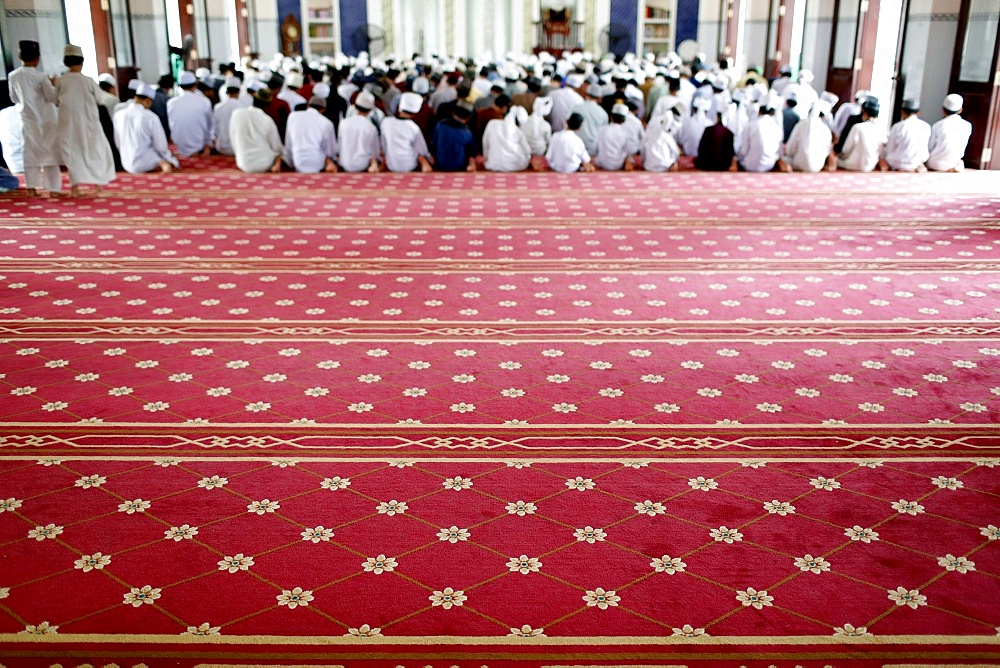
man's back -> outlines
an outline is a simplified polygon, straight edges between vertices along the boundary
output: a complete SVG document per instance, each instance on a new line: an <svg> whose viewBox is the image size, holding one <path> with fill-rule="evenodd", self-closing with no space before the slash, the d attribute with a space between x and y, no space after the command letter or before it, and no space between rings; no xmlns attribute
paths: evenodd
<svg viewBox="0 0 1000 668"><path fill-rule="evenodd" d="M340 158L339 163L344 170L350 172L358 172L367 169L370 165L372 159L378 159L381 150L379 133L373 122L367 116L357 115L344 119L340 124L338 130L338 140L340 147Z"/></svg>
<svg viewBox="0 0 1000 668"><path fill-rule="evenodd" d="M193 155L211 144L214 124L211 103L204 95L196 92L184 92L180 96L170 100L167 105L168 118L172 140L177 147L177 151L182 157Z"/></svg>
<svg viewBox="0 0 1000 668"><path fill-rule="evenodd" d="M910 171L917 169L926 162L929 156L929 145L931 133L931 126L916 115L912 115L891 126L885 149L885 159L890 168L894 170Z"/></svg>
<svg viewBox="0 0 1000 668"><path fill-rule="evenodd" d="M232 147L229 135L230 122L233 113L237 110L245 108L244 104L237 98L228 97L215 106L213 113L215 131L217 136L216 141L216 147L219 152L226 155L233 155Z"/></svg>
<svg viewBox="0 0 1000 668"><path fill-rule="evenodd" d="M932 127L927 164L928 168L937 171L946 171L960 169L966 148L971 135L972 125L956 113L945 117L935 123Z"/></svg>

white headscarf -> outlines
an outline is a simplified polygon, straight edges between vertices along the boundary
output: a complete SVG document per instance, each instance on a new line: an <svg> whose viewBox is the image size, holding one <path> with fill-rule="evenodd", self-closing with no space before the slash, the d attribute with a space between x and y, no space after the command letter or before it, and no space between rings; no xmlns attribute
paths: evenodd
<svg viewBox="0 0 1000 668"><path fill-rule="evenodd" d="M680 153L680 149L672 133L679 123L674 119L672 114L662 114L652 120L647 128L647 132L641 151L644 170L652 172L661 172L669 170L672 165L676 163Z"/></svg>
<svg viewBox="0 0 1000 668"><path fill-rule="evenodd" d="M528 118L521 126L523 132L533 155L545 155L552 132L551 126L546 118L552 110L553 102L550 97L537 97L534 102L532 114Z"/></svg>
<svg viewBox="0 0 1000 668"><path fill-rule="evenodd" d="M684 117L680 133L679 141L686 155L697 157L699 144L705 129L715 124L715 119L710 119L707 112L712 108L712 101L704 96L693 100L693 114Z"/></svg>
<svg viewBox="0 0 1000 668"><path fill-rule="evenodd" d="M512 106L503 120L495 119L487 124L483 137L483 151L486 169L490 171L511 172L524 170L529 166L532 154L526 138L519 125L527 121L528 117L527 111L522 106Z"/></svg>

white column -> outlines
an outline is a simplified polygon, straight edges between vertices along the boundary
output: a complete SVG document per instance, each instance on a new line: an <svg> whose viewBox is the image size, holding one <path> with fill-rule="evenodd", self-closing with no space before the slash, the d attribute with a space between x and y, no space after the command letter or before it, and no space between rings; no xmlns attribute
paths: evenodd
<svg viewBox="0 0 1000 668"><path fill-rule="evenodd" d="M65 6L66 10L66 19L69 35L69 42L81 47L84 55L84 63L82 73L96 80L100 73L107 71L107 63L97 63L95 40L92 27L93 23L89 3L81 2L67 2Z"/></svg>
<svg viewBox="0 0 1000 668"><path fill-rule="evenodd" d="M525 42L525 24L529 21L526 17L525 6L524 0L507 0L509 6L510 26L510 36L508 41L510 46L510 50L516 53L525 53L528 49Z"/></svg>
<svg viewBox="0 0 1000 668"><path fill-rule="evenodd" d="M801 62L804 30L805 30L806 0L793 0L793 15L794 19L792 28L791 45L789 55L789 62L796 72L801 68Z"/></svg>
<svg viewBox="0 0 1000 668"><path fill-rule="evenodd" d="M882 0L879 9L879 16L876 40L875 55L873 65L871 91L879 100L881 105L878 122L887 132L893 111L892 106L893 78L902 10L902 0Z"/></svg>

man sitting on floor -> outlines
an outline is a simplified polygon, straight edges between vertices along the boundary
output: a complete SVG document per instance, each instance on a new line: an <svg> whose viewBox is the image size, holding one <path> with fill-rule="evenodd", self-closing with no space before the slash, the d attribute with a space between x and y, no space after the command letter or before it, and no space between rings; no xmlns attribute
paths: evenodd
<svg viewBox="0 0 1000 668"><path fill-rule="evenodd" d="M127 107L116 114L113 120L115 133L115 142L120 153L123 167L126 172L133 174L146 173L157 169L166 174L179 167L179 161L169 150L165 132L157 116L150 110L156 95L156 88L142 82L136 90L133 100Z"/></svg>
<svg viewBox="0 0 1000 668"><path fill-rule="evenodd" d="M595 168L583 142L579 135L579 131L584 123L584 116L573 112L566 123L566 129L555 133L552 137L548 150L545 156L549 166L553 171L564 173L573 173L582 170L586 172L594 172Z"/></svg>
<svg viewBox="0 0 1000 668"><path fill-rule="evenodd" d="M286 159L297 173L317 173L321 171L332 173L338 171L336 159L339 149L333 124L324 114L326 106L326 99L318 96L314 96L309 100L307 109L294 112L290 115L286 129L285 147Z"/></svg>
<svg viewBox="0 0 1000 668"><path fill-rule="evenodd" d="M412 119L412 115L420 112L424 104L423 96L412 92L406 92L400 97L398 117L387 117L381 124L381 138L386 167L393 172L412 172L419 167L422 172L431 172L433 168L430 160L431 156L420 128Z"/></svg>
<svg viewBox="0 0 1000 668"><path fill-rule="evenodd" d="M247 173L280 172L284 150L276 123L265 111L273 101L273 92L269 87L263 87L254 92L253 106L235 111L230 122L230 137L238 168Z"/></svg>
<svg viewBox="0 0 1000 668"><path fill-rule="evenodd" d="M929 147L929 156L926 162L928 168L935 171L948 171L955 172L962 171L964 167L963 161L964 155L972 130L971 124L960 116L964 103L963 98L957 94L950 94L944 99L943 106L944 117L932 126Z"/></svg>
<svg viewBox="0 0 1000 668"><path fill-rule="evenodd" d="M883 152L884 157L880 166L887 167L893 171L926 172L925 163L929 156L929 144L932 126L918 117L919 111L919 101L915 99L906 99L901 106L902 120L892 126Z"/></svg>
<svg viewBox="0 0 1000 668"><path fill-rule="evenodd" d="M846 141L837 162L838 168L850 171L871 172L878 165L881 147L885 141L883 132L875 123L879 113L880 107L878 99L873 96L867 96L862 104L861 109L861 121L850 127Z"/></svg>

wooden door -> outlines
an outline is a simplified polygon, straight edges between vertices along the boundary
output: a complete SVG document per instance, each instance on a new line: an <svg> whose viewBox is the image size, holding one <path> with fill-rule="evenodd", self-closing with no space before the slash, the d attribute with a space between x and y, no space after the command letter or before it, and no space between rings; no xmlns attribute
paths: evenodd
<svg viewBox="0 0 1000 668"><path fill-rule="evenodd" d="M1000 61L1000 43L998 39L998 24L1000 20L1000 0L962 0L957 37L950 80L949 91L964 96L964 108L962 116L972 124L973 130L965 156L965 163L968 167L1000 169Z"/></svg>
<svg viewBox="0 0 1000 668"><path fill-rule="evenodd" d="M858 75L861 65L861 32L864 24L863 20L868 4L868 0L835 0L831 36L831 47L827 75L826 90L838 95L841 100L853 100Z"/></svg>

